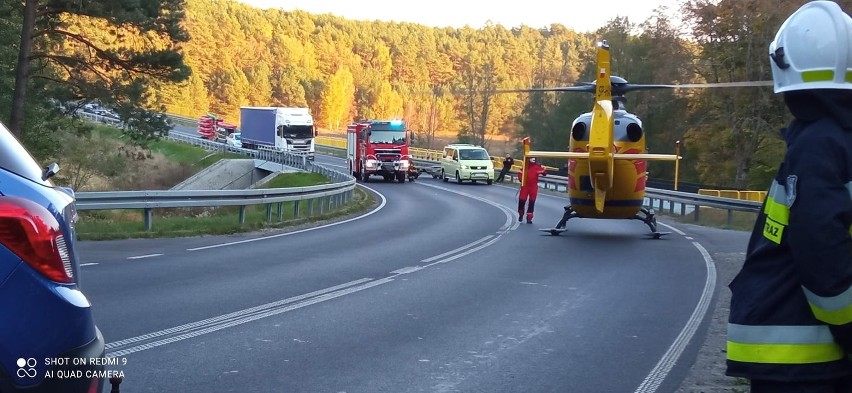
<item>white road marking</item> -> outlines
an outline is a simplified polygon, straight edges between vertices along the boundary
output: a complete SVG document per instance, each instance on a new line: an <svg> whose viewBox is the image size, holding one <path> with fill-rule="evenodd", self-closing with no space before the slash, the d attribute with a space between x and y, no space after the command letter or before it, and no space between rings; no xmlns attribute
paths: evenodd
<svg viewBox="0 0 852 393"><path fill-rule="evenodd" d="M488 235L478 240L450 251L428 258L421 260L421 262L425 262L427 263L461 251L474 246L478 244L486 241L494 237L494 235Z"/></svg>
<svg viewBox="0 0 852 393"><path fill-rule="evenodd" d="M187 251L196 251L235 245L248 243L257 241L268 240L282 237L321 229L347 223L367 217L379 211L386 205L387 201L385 197L382 194L371 188L361 185L363 187L375 192L381 199L380 205L375 209L365 214L345 220L324 225L285 233L237 241L223 243L187 249Z"/></svg>
<svg viewBox="0 0 852 393"><path fill-rule="evenodd" d="M81 267L92 266L98 265L100 263L85 263L80 265Z"/></svg>
<svg viewBox="0 0 852 393"><path fill-rule="evenodd" d="M151 333L106 344L105 349L109 350L106 357L118 357L209 333L271 316L276 315L373 287L393 281L389 278L374 280L365 278L351 282L251 308ZM164 336L168 336L162 339L119 350L109 351L110 350Z"/></svg>
<svg viewBox="0 0 852 393"><path fill-rule="evenodd" d="M696 332L708 309L714 293L716 282L716 271L715 264L710 254L700 243L693 241L692 243L702 255L704 259L707 275L701 297L692 314L683 329L669 348L634 393L652 393L657 390L673 367ZM665 226L677 231L674 227L666 225Z"/></svg>
<svg viewBox="0 0 852 393"><path fill-rule="evenodd" d="M480 201L502 210L506 216L506 221L500 230L512 230L516 229L518 225L515 219L516 211L504 205L481 197L439 186L432 185L420 182L422 183L415 183L421 186L429 187L463 196Z"/></svg>
<svg viewBox="0 0 852 393"><path fill-rule="evenodd" d="M390 272L390 274L398 275L407 274L418 271L423 269L422 267L418 266L408 266L410 267L406 267Z"/></svg>
<svg viewBox="0 0 852 393"><path fill-rule="evenodd" d="M150 254L146 255L136 256L127 257L127 259L131 260L148 258L160 256L165 255L161 253L156 253L158 254Z"/></svg>
<svg viewBox="0 0 852 393"><path fill-rule="evenodd" d="M673 231L674 232L684 236L686 236L686 233L672 226L668 225L664 223L659 223L657 224L665 227Z"/></svg>

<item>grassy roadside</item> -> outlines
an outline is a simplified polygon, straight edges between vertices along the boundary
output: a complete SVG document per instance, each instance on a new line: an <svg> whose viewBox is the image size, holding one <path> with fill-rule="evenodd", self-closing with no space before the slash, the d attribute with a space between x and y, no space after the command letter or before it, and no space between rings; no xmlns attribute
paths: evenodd
<svg viewBox="0 0 852 393"><path fill-rule="evenodd" d="M281 204L281 221L277 220L279 204L271 204L272 220L267 224L267 205L247 206L245 210L245 224L239 224L239 206L187 208L177 209L170 208L154 209L152 231L144 230L143 209L81 211L77 231L79 240L101 240L135 238L175 237L228 234L274 228L279 228L310 223L365 211L373 205L373 196L357 189L351 203L334 211L318 215L307 217L307 202L300 202L298 215L295 211L295 202L287 202ZM195 146L167 140L161 140L149 143L151 156L135 162L133 169L121 173L113 186L104 189L113 190L166 189L222 159L246 157L240 154L211 152ZM281 174L264 184L263 188L279 188L302 187L329 183L329 179L321 174L297 172ZM93 143L119 143L125 139L120 130L113 127L97 126L93 132ZM141 150L129 150L129 154L148 154Z"/></svg>
<svg viewBox="0 0 852 393"><path fill-rule="evenodd" d="M333 219L364 212L374 206L374 199L372 195L356 187L353 196L353 200L347 205L333 211L307 217L307 203L300 202L298 218L294 213L294 202L282 202L282 221L278 221L278 204L271 204L272 222L266 223L266 205L247 206L245 210L245 224L239 224L239 208L235 206L210 208L164 209L154 209L152 231L145 231L142 210L121 210L87 211L81 212L81 218L77 226L79 240L102 240L140 238L185 237L205 235L220 235L289 227ZM323 176L323 181L317 184L328 183ZM304 185L304 179L296 180Z"/></svg>

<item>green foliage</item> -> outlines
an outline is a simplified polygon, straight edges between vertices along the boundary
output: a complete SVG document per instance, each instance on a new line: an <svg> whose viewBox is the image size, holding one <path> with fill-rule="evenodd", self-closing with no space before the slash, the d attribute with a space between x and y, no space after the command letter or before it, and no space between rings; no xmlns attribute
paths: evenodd
<svg viewBox="0 0 852 393"><path fill-rule="evenodd" d="M682 1L678 20L670 20L663 7L644 22L618 16L592 34L581 34L558 24L543 28L488 25L482 28L432 28L415 24L348 20L330 15L313 15L303 11L263 10L231 0L142 1L138 2L100 0L88 2L51 0L60 10L40 20L34 64L33 94L40 97L27 104L41 106L46 98L96 100L121 108L122 116L130 120L126 133L143 144L161 135L166 123L131 108L142 107L195 117L211 111L236 124L241 105L308 106L321 126L337 132L354 117L404 117L410 129L417 131L423 145L432 147L436 138L456 135L464 142L487 144L491 139L532 137L536 149L565 149L572 120L592 107L590 94L502 94L499 89L564 86L594 78L594 42L606 38L612 49L613 73L636 83L692 83L770 79L765 49L782 20L802 2L761 0ZM684 143L681 180L738 187L753 187L775 171L782 150L773 134L786 122L784 107L768 88L694 91L654 91L629 93L628 109L642 119L651 153L673 153L675 140ZM10 92L21 23L21 3L0 0L1 18L0 55L0 86ZM46 131L33 131L38 123L28 111L26 130L30 142L45 146L57 143ZM653 164L648 167L652 178L673 178L673 165ZM85 58L90 48L78 40L83 36L99 48L91 59ZM0 108L11 107L9 99L0 96ZM840 4L850 10L852 1L842 0ZM680 25L689 26L690 31L678 31ZM73 60L63 64L61 55Z"/></svg>
<svg viewBox="0 0 852 393"><path fill-rule="evenodd" d="M263 188L278 188L303 187L329 183L329 179L325 176L314 172L294 172L290 173L283 173L279 174L268 182L263 184Z"/></svg>

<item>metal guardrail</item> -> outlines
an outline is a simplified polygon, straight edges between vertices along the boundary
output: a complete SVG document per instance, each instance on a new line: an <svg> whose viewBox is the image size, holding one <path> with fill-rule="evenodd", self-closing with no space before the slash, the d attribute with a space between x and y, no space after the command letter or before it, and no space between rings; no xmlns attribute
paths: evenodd
<svg viewBox="0 0 852 393"><path fill-rule="evenodd" d="M696 221L699 219L701 207L706 207L726 210L728 225L732 223L734 211L758 213L760 210L765 192L752 192L757 194L743 197L739 193L736 198L728 197L732 194L704 195L652 188L646 188L646 203L645 207L654 208L661 211L667 210L672 213L679 213L686 216L687 211L691 211ZM417 148L411 148L410 151L414 159L415 165L423 168L440 165L440 158L443 151ZM567 188L567 177L554 175L539 178L542 188L565 192ZM346 138L323 136L316 139L317 145L334 150L346 150ZM519 168L516 164L506 177L509 182L516 182ZM168 115L172 118L185 121L198 121L190 118ZM491 157L497 163L502 163L502 157ZM496 166L494 171L499 171Z"/></svg>
<svg viewBox="0 0 852 393"><path fill-rule="evenodd" d="M195 145L209 150L242 154L256 159L297 168L307 171L321 174L329 178L333 183L307 187L235 190L185 190L82 192L76 194L76 208L82 210L143 209L145 229L152 230L153 208L178 208L224 206L240 206L239 219L241 224L245 222L245 207L251 205L266 204L266 222L272 222L272 204L277 204L278 219L281 220L283 202L294 202L294 217L298 217L300 210L300 202L305 201L307 217L317 213L321 214L349 203L352 199L355 186L355 178L346 173L335 170L309 160L306 154L265 150L244 149L201 138L175 133L167 137L171 140Z"/></svg>

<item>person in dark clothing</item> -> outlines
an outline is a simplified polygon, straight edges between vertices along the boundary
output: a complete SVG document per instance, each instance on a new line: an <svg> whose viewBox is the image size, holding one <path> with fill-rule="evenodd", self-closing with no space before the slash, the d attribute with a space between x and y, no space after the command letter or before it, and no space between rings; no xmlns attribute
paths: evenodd
<svg viewBox="0 0 852 393"><path fill-rule="evenodd" d="M501 171L496 180L498 182L503 182L506 175L511 169L514 163L514 161L512 157L511 158L511 154L507 153L505 158L503 162L503 167Z"/></svg>
<svg viewBox="0 0 852 393"><path fill-rule="evenodd" d="M752 393L831 393L852 392L852 238L852 86L848 76L852 54L852 19L833 1L816 1L805 4L783 23L769 49L775 92L781 93L793 119L783 133L787 149L753 229L742 269L730 284L731 298L727 342L727 375L750 379Z"/></svg>

